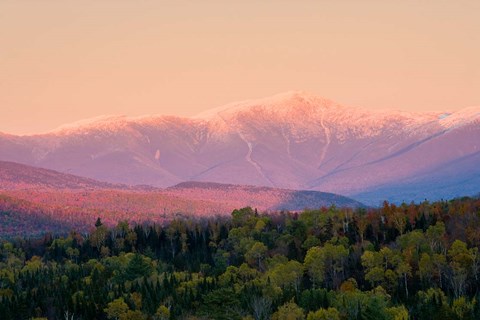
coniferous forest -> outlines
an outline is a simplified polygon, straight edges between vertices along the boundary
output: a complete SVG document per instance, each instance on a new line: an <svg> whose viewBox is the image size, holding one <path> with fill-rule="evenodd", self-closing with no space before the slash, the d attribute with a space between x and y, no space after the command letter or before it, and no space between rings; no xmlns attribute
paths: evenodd
<svg viewBox="0 0 480 320"><path fill-rule="evenodd" d="M0 318L5 319L306 319L480 319L480 252L480 198L463 198L447 201L395 205L385 202L382 208L353 209L332 207L294 212L260 213L251 208L235 209L229 217L193 218L176 219L162 225L134 225L122 220L115 226L106 226L99 217L88 234L72 231L66 235L47 234L39 238L26 237L0 240Z"/></svg>

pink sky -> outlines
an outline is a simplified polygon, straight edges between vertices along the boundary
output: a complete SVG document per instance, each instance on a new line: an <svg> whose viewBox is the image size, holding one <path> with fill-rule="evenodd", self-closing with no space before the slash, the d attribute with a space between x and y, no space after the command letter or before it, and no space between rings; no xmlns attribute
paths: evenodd
<svg viewBox="0 0 480 320"><path fill-rule="evenodd" d="M173 114L188 116L233 101L262 97L289 90L304 90L346 105L411 110L426 110L455 109L480 104L480 1L375 1L371 0L357 1L149 1L117 0L53 1L1 0L0 5L0 131L21 134L47 131L69 122L105 114Z"/></svg>

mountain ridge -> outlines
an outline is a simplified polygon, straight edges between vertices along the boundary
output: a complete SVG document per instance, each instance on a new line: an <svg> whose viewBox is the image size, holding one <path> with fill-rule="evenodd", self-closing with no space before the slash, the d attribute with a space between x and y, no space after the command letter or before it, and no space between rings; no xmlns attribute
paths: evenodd
<svg viewBox="0 0 480 320"><path fill-rule="evenodd" d="M159 187L168 187L189 180L292 189L308 189L346 195L373 204L393 196L390 192L378 192L366 199L361 196L382 185L394 187L400 181L426 174L430 168L442 168L480 149L480 107L472 107L453 112L435 112L417 113L345 107L330 100L295 91L267 98L233 103L202 116L189 118L169 116L102 118L100 124L75 127L55 133L30 136L0 136L0 159L37 166L105 181L130 185L144 184ZM478 171L476 163L462 160L462 164L474 173ZM459 187L450 196L458 196L463 189ZM448 176L441 181L449 182ZM409 192L406 186L402 192ZM423 199L413 197L414 201Z"/></svg>
<svg viewBox="0 0 480 320"><path fill-rule="evenodd" d="M15 135L4 132L0 132L0 134L20 137L37 136L70 132L75 129L94 128L96 123L100 128L106 124L113 123L117 124L134 123L145 123L151 121L161 121L165 119L178 119L198 121L208 121L222 113L247 111L252 107L265 107L277 103L276 107L285 107L285 109L292 105L292 100L302 100L314 106L331 107L342 108L349 111L354 110L362 114L368 113L379 116L387 116L408 117L412 118L421 116L426 117L430 117L432 121L437 120L445 120L456 116L463 115L463 117L480 116L480 106L468 106L454 111L450 110L443 110L420 112L407 111L399 109L392 110L386 109L359 107L346 107L326 98L320 97L304 91L289 91L264 98L250 99L226 104L215 108L209 109L198 114L188 117L158 114L150 115L131 116L112 114L102 115L64 124L52 130L40 133L21 135ZM440 121L444 123L449 123L449 121Z"/></svg>

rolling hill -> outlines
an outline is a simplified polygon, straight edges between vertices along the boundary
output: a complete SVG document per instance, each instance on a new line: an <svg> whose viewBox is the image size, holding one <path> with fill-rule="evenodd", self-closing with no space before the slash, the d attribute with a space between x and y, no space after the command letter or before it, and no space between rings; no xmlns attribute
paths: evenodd
<svg viewBox="0 0 480 320"><path fill-rule="evenodd" d="M26 233L65 232L73 228L79 231L88 231L99 216L108 225L114 225L123 219L138 223L152 222L163 223L180 216L200 217L229 215L234 209L250 206L261 211L276 211L285 210L296 211L308 208L314 209L334 205L338 207L364 207L361 203L343 196L313 191L300 191L251 186L225 185L213 183L193 182L182 183L168 189L164 189L141 186L129 187L122 185L105 183L72 175L10 162L0 161L0 237L4 236L21 235Z"/></svg>
<svg viewBox="0 0 480 320"><path fill-rule="evenodd" d="M128 189L129 187L124 185L102 182L69 174L62 173L52 170L34 167L13 162L4 161L0 161L0 190L36 189L34 190L45 189L70 190L101 189Z"/></svg>

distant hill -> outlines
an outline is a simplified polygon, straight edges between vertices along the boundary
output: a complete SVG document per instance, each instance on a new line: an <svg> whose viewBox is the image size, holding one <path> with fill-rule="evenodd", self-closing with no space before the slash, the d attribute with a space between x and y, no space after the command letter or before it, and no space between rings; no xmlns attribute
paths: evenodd
<svg viewBox="0 0 480 320"><path fill-rule="evenodd" d="M314 209L334 205L338 207L363 207L361 203L345 197L332 194L313 191L298 191L263 187L226 185L215 183L191 182L182 183L167 189L157 189L143 186L137 187L128 187L121 185L104 183L93 180L49 170L8 162L0 162L0 235L20 235L25 233L60 232L74 228L81 231L90 229L98 216L108 225L115 225L120 219L138 223L151 222L162 223L179 216L193 216L197 217L229 215L234 209L250 206L257 209L261 212L285 210L295 211L307 208Z"/></svg>
<svg viewBox="0 0 480 320"><path fill-rule="evenodd" d="M150 116L134 118L119 116L106 116L72 124L44 134L28 136L0 135L0 160L17 162L114 183L160 187L169 187L185 181L213 182L240 185L252 185L295 190L311 190L341 194L376 206L383 200L420 201L427 195L431 200L447 197L452 198L473 190L474 194L480 192L479 180L469 178L480 174L477 154L480 149L480 106L453 111L429 112L407 112L346 107L329 100L302 92L289 92L266 98L233 103L192 118L165 116Z"/></svg>
<svg viewBox="0 0 480 320"><path fill-rule="evenodd" d="M245 206L246 203L250 206L265 210L301 210L307 208L311 208L328 207L332 205L339 207L363 207L363 204L350 198L334 194L315 191L293 190L264 187L200 182L185 182L164 190L168 194L175 195L181 197L191 199L214 201L225 200L233 204L237 204L237 207Z"/></svg>
<svg viewBox="0 0 480 320"><path fill-rule="evenodd" d="M61 173L57 171L34 167L17 163L4 161L0 161L0 190L36 189L80 190L87 189L127 189L128 187L124 185L102 182L91 179L69 174Z"/></svg>
<svg viewBox="0 0 480 320"><path fill-rule="evenodd" d="M306 208L315 208L333 205L344 207L355 207L364 206L359 202L339 195L314 191L302 191L253 186L200 182L184 182L166 189L162 189L145 186L129 187L124 185L107 183L77 176L11 162L0 161L0 190L8 191L12 194L21 194L26 198L39 192L44 192L51 195L51 199L43 199L42 204L55 199L54 194L61 194L90 191L89 193L109 193L122 191L122 195L130 193L138 196L147 198L153 194L178 198L197 201L208 201L212 203L226 204L233 209L244 206L256 207L262 210L300 210ZM97 204L103 203L108 207L105 203L96 197ZM129 212L128 207L122 209ZM189 210L193 214L195 210Z"/></svg>

